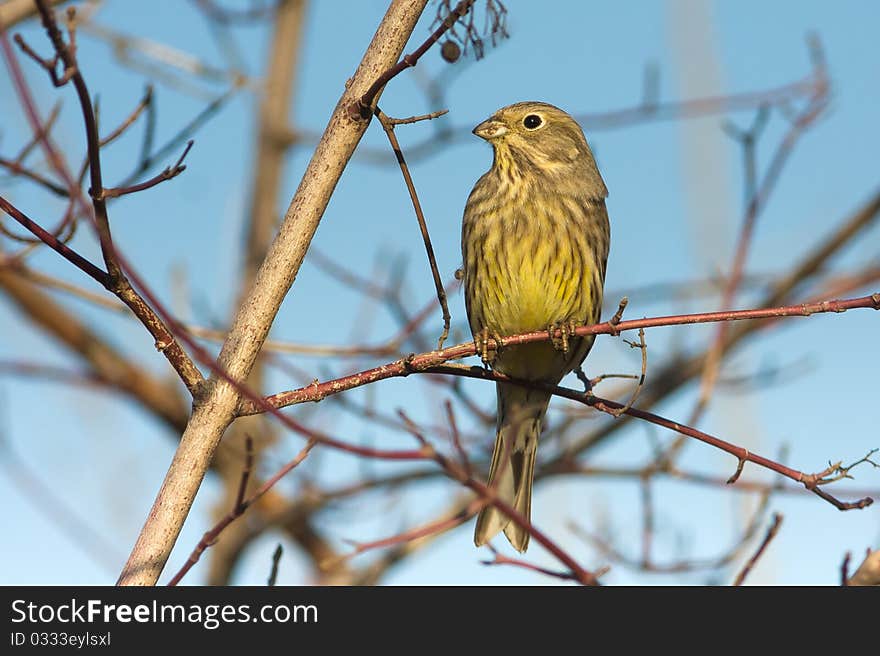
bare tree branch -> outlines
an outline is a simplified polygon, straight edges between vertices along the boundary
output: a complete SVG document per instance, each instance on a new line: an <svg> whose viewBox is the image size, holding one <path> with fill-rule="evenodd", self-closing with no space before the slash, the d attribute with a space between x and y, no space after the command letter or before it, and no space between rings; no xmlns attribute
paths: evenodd
<svg viewBox="0 0 880 656"><path fill-rule="evenodd" d="M243 302L218 360L218 367L236 381L244 380L251 369L283 298L293 283L319 221L340 176L367 126L365 122L353 120L347 110L355 98L360 98L378 76L396 61L427 1L395 0L391 5L349 86L343 95L315 152L247 300ZM154 584L164 566L223 432L235 416L239 393L231 383L214 376L202 397L196 401L193 414L152 510L118 582L123 585Z"/></svg>

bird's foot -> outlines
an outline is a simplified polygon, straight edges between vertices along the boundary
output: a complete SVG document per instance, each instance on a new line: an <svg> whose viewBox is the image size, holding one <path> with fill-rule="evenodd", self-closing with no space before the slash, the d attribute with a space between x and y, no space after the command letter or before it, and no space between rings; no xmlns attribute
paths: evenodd
<svg viewBox="0 0 880 656"><path fill-rule="evenodd" d="M566 321L555 322L548 326L548 334L553 345L556 350L560 351L564 354L568 353L570 346L570 338L574 336L577 328L579 324L574 319L570 319ZM561 334L556 336L557 329Z"/></svg>
<svg viewBox="0 0 880 656"><path fill-rule="evenodd" d="M474 341L476 352L481 358L484 366L488 369L502 349L502 339L499 333L495 331L490 331L489 327L484 327L474 335ZM490 340L494 341L494 345L490 347Z"/></svg>

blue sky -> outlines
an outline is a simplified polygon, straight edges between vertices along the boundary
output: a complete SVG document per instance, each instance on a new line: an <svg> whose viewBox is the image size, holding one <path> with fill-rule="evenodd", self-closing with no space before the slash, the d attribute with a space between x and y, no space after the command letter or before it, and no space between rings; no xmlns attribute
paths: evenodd
<svg viewBox="0 0 880 656"><path fill-rule="evenodd" d="M878 188L876 110L880 103L877 26L880 6L867 0L838 3L732 2L536 3L508 0L510 38L479 61L468 59L450 68L435 50L389 85L380 104L389 115L402 116L434 111L417 82L441 76L448 115L435 122L397 128L403 151L445 124L466 131L503 105L526 99L545 100L581 116L638 104L646 65L659 71L658 96L665 101L767 89L803 78L811 68L804 37L814 31L822 40L834 89L830 110L798 144L758 225L747 271L764 274L784 271ZM111 583L146 514L173 452L173 441L156 421L124 403L94 391L6 377L0 379L0 426L20 457L95 528L115 554L96 561L46 517L8 474L0 476L6 526L0 583ZM606 289L617 296L651 283L700 278L728 270L743 206L741 152L719 129L724 118L747 127L753 111L726 116L650 123L614 130L585 129L610 192L612 242ZM809 472L831 460L855 461L880 442L871 411L877 396L877 313L862 311L789 321L734 354L725 372L742 375L766 366L789 366L794 373L778 384L736 391L723 387L699 427L772 458L787 446L789 464ZM203 323L228 316L236 295L251 148L251 96L243 92L199 131L183 177L112 205L116 243L180 316ZM406 191L397 169L357 156L346 170L315 237L314 246L364 275L386 275L391 259L405 257L407 298L413 311L432 298L432 283ZM751 579L761 583L836 583L842 554L880 546L880 506L843 514L813 496L771 498L769 509L784 514L783 528ZM294 126L320 132L386 8L385 2L322 0L310 3L298 84L290 115ZM625 550L639 553L639 489L634 482L556 478L537 487L532 518L590 568L608 561L565 528L570 519L589 527L609 525ZM365 322L361 299L306 260L273 328L273 338L306 343L381 341L396 329L387 311ZM666 481L658 484L658 559L719 554L736 534L755 500L748 495ZM469 135L410 166L429 224L441 274L447 279L458 266L461 210L472 184L492 162L490 148ZM479 564L488 554L473 549L470 524L449 533L388 576L387 584L548 583L530 571ZM448 505L456 488L444 482L426 485L398 498L376 495L328 514L322 527L339 539L376 539L430 518ZM218 63L215 46L188 3L175 3L175 21L141 3L110 1L97 20ZM119 66L106 44L83 34L79 57L108 124L126 115L143 90L144 75ZM0 301L0 358L70 365L69 357L17 316L5 299ZM389 412L402 405L419 421L439 420L444 397L426 383L394 380L352 394L358 400L374 397ZM137 324L66 299L116 344L159 374L171 375ZM635 466L649 459L651 439L668 442L672 435L635 425L588 458L589 465ZM293 412L350 439L411 446L409 439L340 415L327 403ZM83 146L71 90L55 91L33 66L23 64L44 112L61 96L66 110L56 139L75 153ZM649 330L649 370L679 349L699 349L711 336L711 329L698 327ZM165 576L183 563L219 500L217 484L210 479L200 494ZM25 140L25 124L4 69L0 76L0 154L9 155ZM168 137L205 102L159 84L158 142ZM307 470L337 482L367 471L396 472L401 466L323 453ZM638 354L612 338L600 338L587 362L587 372L638 371ZM717 300L663 300L632 294L628 318L717 309ZM880 260L880 232L875 227L834 260L834 269L844 272ZM266 534L242 563L234 582L261 584L279 534ZM733 472L733 458L695 443L685 450L685 466L722 477ZM54 215L59 205L3 178L2 193L35 217ZM647 575L616 565L607 577L609 583L701 583L707 574ZM258 25L235 33L251 71L260 69L268 37ZM133 137L106 152L107 180L128 172L139 138ZM311 153L300 147L290 156L278 208L284 211ZM87 286L88 282L48 250L30 257L31 265ZM659 414L685 421L696 398L693 385L659 405ZM776 111L757 150L762 171L788 124ZM308 582L300 555L289 547L282 561L279 583ZM467 339L461 295L450 297L455 342ZM346 368L303 357L293 361L322 379ZM464 386L488 409L495 395L490 386L469 380ZM289 435L275 449L278 463L299 450L300 439ZM880 471L856 470L858 486L880 490ZM361 146L385 149L385 135L372 124ZM407 50L424 40L434 12L430 6ZM47 44L34 24L21 28L31 43L46 51ZM85 229L74 243L85 255L98 255ZM535 546L529 560L552 567L553 558ZM281 374L274 374L270 390L295 386ZM427 323L429 336L440 332L439 312ZM188 580L196 584L204 572L197 567ZM295 473L284 489L296 490Z"/></svg>

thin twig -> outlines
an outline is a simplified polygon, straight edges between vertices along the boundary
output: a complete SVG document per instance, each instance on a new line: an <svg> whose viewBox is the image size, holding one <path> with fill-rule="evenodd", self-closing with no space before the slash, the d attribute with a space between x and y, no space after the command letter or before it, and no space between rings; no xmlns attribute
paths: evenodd
<svg viewBox="0 0 880 656"><path fill-rule="evenodd" d="M782 475L801 484L808 490L841 510L863 509L874 502L869 496L852 502L844 502L825 492L821 486L831 482L827 477L840 470L840 464L833 465L820 472L809 474L791 468L694 428L636 408L630 408L625 414L666 428L710 445L728 453L740 460L751 462ZM610 414L624 406L622 404L566 388L517 379L479 367L469 367L449 365L438 365L428 369L433 372L439 372L479 379L512 383L531 388L540 389L587 405ZM876 297L880 303L880 295Z"/></svg>
<svg viewBox="0 0 880 656"><path fill-rule="evenodd" d="M295 468L306 458L316 442L310 441L298 454L273 476L265 482L249 497L245 499L244 494L251 472L253 457L251 438L247 437L247 454L235 506L209 530L203 536L190 555L187 561L169 582L167 586L175 586L199 560L203 552L214 544L223 530L239 517L282 478Z"/></svg>
<svg viewBox="0 0 880 656"><path fill-rule="evenodd" d="M608 322L611 327L614 328L621 322L625 309L628 304L628 297L624 295L619 302L618 307L614 314ZM615 335L618 333L612 332L609 334Z"/></svg>
<svg viewBox="0 0 880 656"><path fill-rule="evenodd" d="M626 404L618 411L612 413L614 417L619 417L632 407L639 395L645 383L647 366L647 346L645 342L645 337L644 328L639 328L639 343L627 342L631 348L639 348L641 351L641 373L636 387Z"/></svg>
<svg viewBox="0 0 880 656"><path fill-rule="evenodd" d="M128 194L142 191L155 186L165 181L172 179L182 173L187 167L182 163L194 144L193 140L189 140L183 152L177 161L173 166L167 167L161 172L152 178L141 183L136 184L124 187L110 188L103 189L103 198L113 198Z"/></svg>
<svg viewBox="0 0 880 656"><path fill-rule="evenodd" d="M153 151L156 118L153 109L155 105L151 103L148 108L144 139L141 150L141 155L135 168L122 182L121 186L130 185L158 161L168 156L183 144L189 141L192 137L205 123L222 109L227 103L240 89L235 86L215 98L192 119L162 145Z"/></svg>
<svg viewBox="0 0 880 656"><path fill-rule="evenodd" d="M414 354L393 362L329 381L275 394L265 398L265 402L272 407L280 408L299 403L318 401L330 395L388 378L406 376L415 373L450 373L475 377L468 366L463 370L442 366L446 361L476 355L475 343L469 341L437 351ZM880 310L880 292L871 295L849 299L822 301L789 306L734 311L675 315L624 321L614 326L607 322L575 328L574 335L581 336L603 334L614 334L633 329L727 321L736 321L800 316L805 317L828 312L838 313L857 308L867 308ZM516 345L549 340L553 337L561 338L561 330L550 336L549 331L544 330L501 338L502 346ZM246 399L240 404L239 415L255 414L264 411L264 407ZM495 347L494 339L490 338L490 348Z"/></svg>
<svg viewBox="0 0 880 656"><path fill-rule="evenodd" d="M484 560L480 562L486 566L509 565L537 572L550 577L571 581L577 581L571 572L551 570L531 563L522 559L509 557L499 552L496 548L489 544L488 547L493 555L493 560ZM610 568L604 567L595 571L595 576L599 578L606 574Z"/></svg>
<svg viewBox="0 0 880 656"><path fill-rule="evenodd" d="M280 542L276 547L273 553L270 574L267 581L267 586L272 587L276 585L279 569L279 565L283 552L283 547Z"/></svg>
<svg viewBox="0 0 880 656"><path fill-rule="evenodd" d="M436 42L462 17L470 10L476 0L461 0L440 25L413 53L404 55L398 63L381 74L358 100L351 105L349 112L352 118L358 117L365 119L369 117L373 111L373 104L378 93L389 81L408 68L415 66L419 60L430 48Z"/></svg>
<svg viewBox="0 0 880 656"><path fill-rule="evenodd" d="M25 167L17 161L15 161L0 157L0 165L10 171L11 174L26 178L44 187L57 196L64 197L70 196L67 188L49 179L41 174L29 169Z"/></svg>
<svg viewBox="0 0 880 656"><path fill-rule="evenodd" d="M398 141L394 132L394 123L377 105L375 112L388 138L397 159L409 193L414 209L425 246L438 299L441 307L444 327L438 342L438 349L442 348L444 342L449 333L451 317L448 307L446 292L438 270L436 259L425 219L413 181Z"/></svg>
<svg viewBox="0 0 880 656"><path fill-rule="evenodd" d="M418 122L435 119L447 114L449 110L445 109L444 110L440 110L427 114L413 116L406 118L401 118L385 117L389 125L394 126L408 124L412 124Z"/></svg>
<svg viewBox="0 0 880 656"><path fill-rule="evenodd" d="M451 401L447 399L444 404L451 432L452 439L454 447L459 457L462 466L468 473L472 473L472 467L465 450L462 445Z"/></svg>
<svg viewBox="0 0 880 656"><path fill-rule="evenodd" d="M442 533L458 526L472 518L487 502L482 499L476 499L461 510L451 515L415 528L398 533L388 537L366 542L345 540L353 549L347 553L321 563L322 567L329 568L336 567L340 564L368 551L414 541L430 536Z"/></svg>
<svg viewBox="0 0 880 656"><path fill-rule="evenodd" d="M759 547L737 575L733 583L734 586L741 586L769 544L774 538L778 532L783 518L781 514L775 513L773 516L773 521Z"/></svg>
<svg viewBox="0 0 880 656"><path fill-rule="evenodd" d="M4 198L0 196L0 208L7 214L35 235L43 242L104 287L109 289L110 281L108 274L65 244L28 217Z"/></svg>
<svg viewBox="0 0 880 656"><path fill-rule="evenodd" d="M153 103L153 89L152 85L147 85L144 95L135 108L123 121L120 125L100 140L99 144L102 148L111 143L122 135L140 116Z"/></svg>

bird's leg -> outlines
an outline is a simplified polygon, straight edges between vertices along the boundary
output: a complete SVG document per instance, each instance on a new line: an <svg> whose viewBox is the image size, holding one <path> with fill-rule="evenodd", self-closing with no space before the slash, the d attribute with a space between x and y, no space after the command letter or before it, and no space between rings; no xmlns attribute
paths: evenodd
<svg viewBox="0 0 880 656"><path fill-rule="evenodd" d="M563 336L557 337L555 333L561 328L561 322L553 322L548 326L547 330L551 343L556 350L559 351L567 352L567 340L564 329L561 331Z"/></svg>
<svg viewBox="0 0 880 656"><path fill-rule="evenodd" d="M474 335L474 340L476 352L480 357L485 367L489 368L492 363L502 349L502 340L500 334L496 331L491 331L488 327L484 327ZM490 349L489 343L490 337L494 342L494 348Z"/></svg>

